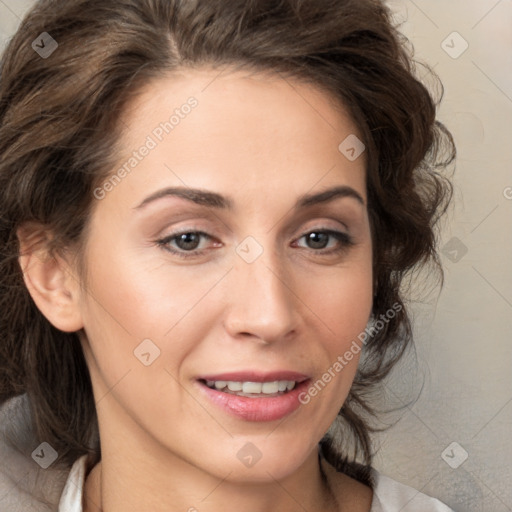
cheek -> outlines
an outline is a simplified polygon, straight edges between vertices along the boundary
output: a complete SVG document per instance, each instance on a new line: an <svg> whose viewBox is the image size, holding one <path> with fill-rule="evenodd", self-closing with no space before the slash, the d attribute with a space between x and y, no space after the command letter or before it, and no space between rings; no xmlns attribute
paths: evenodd
<svg viewBox="0 0 512 512"><path fill-rule="evenodd" d="M363 347L361 334L364 333L371 313L373 299L371 265L370 269L363 267L340 275L336 282L331 281L327 290L323 294L318 287L309 294L309 302L314 305L319 318L316 331L321 330L326 333L322 341L323 353L321 371L301 397L301 402L315 411L315 416L323 418L321 428L326 431L333 421L347 398L357 370Z"/></svg>
<svg viewBox="0 0 512 512"><path fill-rule="evenodd" d="M103 254L93 248L90 253L91 271L90 289L93 299L94 315L90 314L90 320L94 320L97 314L110 325L137 339L149 337L161 338L186 315L193 305L199 302L214 280L215 276L195 278L192 273L178 268L171 272L162 259L155 263L146 261L135 251L125 250L120 253L114 252Z"/></svg>
<svg viewBox="0 0 512 512"><path fill-rule="evenodd" d="M342 349L346 342L355 338L365 329L371 313L373 302L373 284L371 257L366 256L356 265L350 265L331 275L317 281L309 282L305 296L307 300L307 304L311 304L311 309L333 339L331 349Z"/></svg>
<svg viewBox="0 0 512 512"><path fill-rule="evenodd" d="M311 388L311 400L318 394L324 396L325 415L329 418L331 413L337 412L342 405L349 391L355 376L363 347L363 336L372 310L373 300L373 285L371 251L365 248L354 262L329 278L317 281L315 285L309 287L307 298L318 321L315 331L325 333L322 343L325 357L323 361L323 373L315 376L322 381L317 383L316 389ZM323 389L328 386L329 390L325 395Z"/></svg>
<svg viewBox="0 0 512 512"><path fill-rule="evenodd" d="M105 254L99 249L110 245L99 243L89 249L90 279L83 312L85 330L98 367L110 385L132 368L138 369L140 365L134 353L145 339L154 342L153 350L160 353L151 368L167 368L174 373L203 336L203 332L210 324L206 318L204 304L208 303L209 319L215 318L220 305L207 300L208 294L226 271L222 268L212 267L211 271L195 271L182 265L174 268L161 257L156 261L145 261L137 250L110 251ZM203 322L197 322L198 316Z"/></svg>
<svg viewBox="0 0 512 512"><path fill-rule="evenodd" d="M154 418L156 414L168 426L171 422L171 407L166 413L156 395L174 397L173 407L178 409L182 407L179 397L179 387L174 379L182 362L193 348L195 337L179 336L182 319L211 285L205 282L195 287L189 287L183 278L173 279L165 269L141 265L140 259L127 251L120 257L115 253L101 254L93 249L90 253L91 269L89 287L84 307L84 321L87 343L84 347L97 397L109 396L109 400L102 400L102 407L122 407L115 410L121 415L121 409L138 418ZM179 271L174 275L179 278Z"/></svg>

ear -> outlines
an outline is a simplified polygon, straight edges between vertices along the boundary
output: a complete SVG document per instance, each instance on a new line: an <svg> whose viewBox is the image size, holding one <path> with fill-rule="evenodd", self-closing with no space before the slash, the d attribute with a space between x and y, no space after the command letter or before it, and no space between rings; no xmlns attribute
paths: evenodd
<svg viewBox="0 0 512 512"><path fill-rule="evenodd" d="M78 278L74 275L73 270L66 260L61 255L53 254L50 248L53 237L51 232L40 225L33 223L27 223L16 230L20 246L19 262L27 288L37 307L53 326L64 332L74 332L83 328L81 312L79 307L80 289Z"/></svg>

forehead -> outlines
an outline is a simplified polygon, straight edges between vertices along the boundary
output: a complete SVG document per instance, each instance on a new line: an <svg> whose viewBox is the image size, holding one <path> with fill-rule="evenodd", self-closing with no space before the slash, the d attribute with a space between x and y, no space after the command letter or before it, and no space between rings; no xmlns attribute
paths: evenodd
<svg viewBox="0 0 512 512"><path fill-rule="evenodd" d="M156 116L165 120L192 96L196 98L203 114L202 121L206 121L207 115L215 115L218 122L238 119L242 116L249 114L254 121L261 120L270 125L272 120L269 115L275 112L275 121L284 126L287 120L291 123L300 118L308 123L303 127L310 130L321 128L344 132L349 126L351 133L358 134L358 130L345 107L340 100L319 86L273 72L233 70L204 67L196 69L184 68L170 74L152 80L145 86L127 107L122 117L122 123L126 126L144 128L147 132L150 127L144 120ZM302 126L295 125L295 130L300 133Z"/></svg>
<svg viewBox="0 0 512 512"><path fill-rule="evenodd" d="M270 194L273 189L301 194L321 180L320 187L343 183L358 189L365 197L365 155L351 162L338 148L347 137L360 136L359 131L341 103L316 86L274 74L202 68L182 70L175 74L152 80L132 101L121 117L122 127L120 165L133 157L133 152L150 142L151 148L124 180L131 193L161 186L182 185L221 191L225 189Z"/></svg>

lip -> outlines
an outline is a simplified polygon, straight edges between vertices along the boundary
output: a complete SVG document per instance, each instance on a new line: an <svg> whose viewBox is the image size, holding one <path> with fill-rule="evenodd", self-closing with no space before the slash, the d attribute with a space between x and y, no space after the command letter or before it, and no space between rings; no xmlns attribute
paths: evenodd
<svg viewBox="0 0 512 512"><path fill-rule="evenodd" d="M282 380L295 381L301 383L310 378L307 375L292 371L282 370L284 371L263 372L248 370L247 371L227 372L227 373L204 375L198 376L197 380L229 381L240 382L269 382Z"/></svg>
<svg viewBox="0 0 512 512"><path fill-rule="evenodd" d="M226 413L230 415L246 421L257 422L266 422L279 420L291 414L300 407L299 395L306 390L311 379L307 376L296 372L282 371L265 373L245 371L201 376L196 381L199 390L207 399ZM278 396L272 397L245 397L227 393L206 386L205 380L220 380L240 382L260 382L282 380L296 380L296 385L294 389Z"/></svg>

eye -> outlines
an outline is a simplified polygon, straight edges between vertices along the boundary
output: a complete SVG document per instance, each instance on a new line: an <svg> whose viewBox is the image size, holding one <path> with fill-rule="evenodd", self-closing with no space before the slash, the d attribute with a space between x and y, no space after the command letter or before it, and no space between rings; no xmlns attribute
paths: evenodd
<svg viewBox="0 0 512 512"><path fill-rule="evenodd" d="M202 231L194 230L189 230L173 233L156 241L157 245L161 247L165 250L183 258L195 257L200 256L207 250L204 246L200 248L202 239L213 241L211 245L218 247L222 245L220 242L215 242L213 237ZM327 229L317 229L309 232L301 236L293 245L301 248L310 249L313 253L324 254L338 253L345 250L354 244L352 237L346 233ZM307 246L303 246L297 242L304 239Z"/></svg>
<svg viewBox="0 0 512 512"><path fill-rule="evenodd" d="M304 239L306 244L306 248L312 249L315 252L320 252L324 254L343 251L348 247L354 244L352 237L346 233L332 230L318 229L302 235L298 240ZM305 247L300 245L299 245L299 247Z"/></svg>
<svg viewBox="0 0 512 512"><path fill-rule="evenodd" d="M155 241L158 245L168 251L181 257L190 257L199 255L204 251L204 247L199 248L201 239L213 240L213 238L205 232L189 230L171 234L162 239Z"/></svg>
<svg viewBox="0 0 512 512"><path fill-rule="evenodd" d="M197 232L190 232L188 233L183 233L179 235L174 236L173 238L176 242L178 248L186 251L191 250L195 250L198 246L203 235Z"/></svg>

